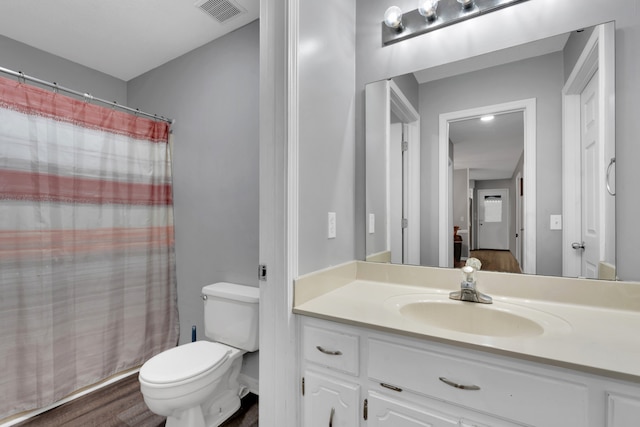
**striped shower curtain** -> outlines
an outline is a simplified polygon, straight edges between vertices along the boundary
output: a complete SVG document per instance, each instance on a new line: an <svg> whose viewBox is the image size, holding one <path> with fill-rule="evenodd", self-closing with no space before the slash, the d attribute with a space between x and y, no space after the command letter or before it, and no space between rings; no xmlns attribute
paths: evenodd
<svg viewBox="0 0 640 427"><path fill-rule="evenodd" d="M141 364L153 355L177 344L178 326L177 318L169 129L166 123L146 119L0 77L0 419L24 411L46 406L85 386L95 383L111 375Z"/></svg>

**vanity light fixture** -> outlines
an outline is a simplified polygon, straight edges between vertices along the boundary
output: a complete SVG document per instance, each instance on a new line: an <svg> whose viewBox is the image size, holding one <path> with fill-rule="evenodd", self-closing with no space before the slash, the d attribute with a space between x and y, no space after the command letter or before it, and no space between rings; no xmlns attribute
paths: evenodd
<svg viewBox="0 0 640 427"><path fill-rule="evenodd" d="M495 116L493 115L492 115L481 116L480 120L484 122L488 122L494 120Z"/></svg>
<svg viewBox="0 0 640 427"><path fill-rule="evenodd" d="M388 45L466 20L523 2L528 0L418 0L418 8L404 14L398 6L391 6L385 11L382 25L382 45Z"/></svg>

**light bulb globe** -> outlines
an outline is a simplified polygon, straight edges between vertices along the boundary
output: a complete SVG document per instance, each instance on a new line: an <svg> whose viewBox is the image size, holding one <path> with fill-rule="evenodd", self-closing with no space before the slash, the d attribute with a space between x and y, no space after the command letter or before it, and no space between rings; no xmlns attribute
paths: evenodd
<svg viewBox="0 0 640 427"><path fill-rule="evenodd" d="M395 6L391 6L385 11L384 15L384 19L385 25L391 28L396 29L401 28L402 22L402 11L399 7Z"/></svg>
<svg viewBox="0 0 640 427"><path fill-rule="evenodd" d="M433 21L436 17L436 13L439 0L419 0L418 12L429 21Z"/></svg>

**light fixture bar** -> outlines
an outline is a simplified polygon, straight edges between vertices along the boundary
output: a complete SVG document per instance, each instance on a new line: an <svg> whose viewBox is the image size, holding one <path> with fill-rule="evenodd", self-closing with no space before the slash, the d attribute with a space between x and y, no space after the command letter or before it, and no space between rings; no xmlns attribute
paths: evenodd
<svg viewBox="0 0 640 427"><path fill-rule="evenodd" d="M400 30L388 27L384 22L381 22L382 34L382 45L388 45L429 32L479 16L488 13L523 2L528 0L473 0L473 6L465 8L456 0L440 0L437 9L437 18L432 21L428 21L415 9L402 15L402 29Z"/></svg>

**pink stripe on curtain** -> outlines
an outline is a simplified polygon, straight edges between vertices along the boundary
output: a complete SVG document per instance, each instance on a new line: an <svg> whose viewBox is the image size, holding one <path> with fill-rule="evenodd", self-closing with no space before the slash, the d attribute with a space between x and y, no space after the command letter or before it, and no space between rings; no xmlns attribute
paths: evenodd
<svg viewBox="0 0 640 427"><path fill-rule="evenodd" d="M134 183L80 177L76 176L71 177L20 171L0 170L0 200L4 199L79 203L153 205L161 204L166 205L172 205L172 189L171 184Z"/></svg>
<svg viewBox="0 0 640 427"><path fill-rule="evenodd" d="M44 116L67 122L73 123L86 128L98 129L118 134L128 135L133 138L139 138L154 142L168 142L169 127L167 123L134 116L125 112L107 109L103 107L31 86L0 76L0 106L28 114ZM106 110L110 114L105 114Z"/></svg>
<svg viewBox="0 0 640 427"><path fill-rule="evenodd" d="M139 365L157 353L176 345L178 336L171 174L168 125L94 105L0 77L0 371L0 419L24 411L49 405L74 392L114 374Z"/></svg>

